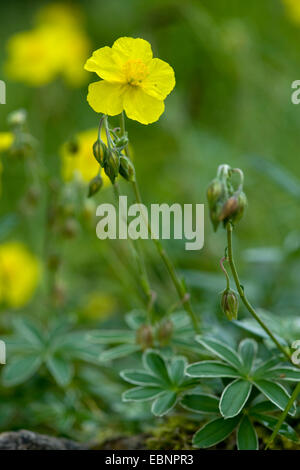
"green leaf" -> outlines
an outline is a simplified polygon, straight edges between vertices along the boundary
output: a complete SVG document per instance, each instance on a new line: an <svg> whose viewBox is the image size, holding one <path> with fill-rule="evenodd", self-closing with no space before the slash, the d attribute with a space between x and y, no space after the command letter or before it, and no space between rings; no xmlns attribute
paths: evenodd
<svg viewBox="0 0 300 470"><path fill-rule="evenodd" d="M215 413L219 414L219 401L217 397L208 394L204 394L199 392L200 393L190 393L185 395L182 399L180 403L183 407L191 411L199 413Z"/></svg>
<svg viewBox="0 0 300 470"><path fill-rule="evenodd" d="M163 389L162 389L158 387L136 387L131 389L124 392L122 396L122 400L126 402L127 401L146 401L151 400L157 397L161 394L163 393Z"/></svg>
<svg viewBox="0 0 300 470"><path fill-rule="evenodd" d="M73 368L71 363L66 361L62 358L56 356L52 356L46 359L46 363L47 367L57 383L59 385L63 387L69 384L72 378L73 374Z"/></svg>
<svg viewBox="0 0 300 470"><path fill-rule="evenodd" d="M272 412L277 411L277 407L272 402L265 400L264 401L260 401L260 402L250 407L249 414L256 413Z"/></svg>
<svg viewBox="0 0 300 470"><path fill-rule="evenodd" d="M134 332L129 331L125 330L101 330L99 331L91 332L87 335L87 339L93 343L108 344L121 344L126 343L131 344L135 342L135 336Z"/></svg>
<svg viewBox="0 0 300 470"><path fill-rule="evenodd" d="M264 378L267 371L277 365L280 360L280 359L276 357L267 360L261 363L259 363L254 372L253 375L256 378Z"/></svg>
<svg viewBox="0 0 300 470"><path fill-rule="evenodd" d="M267 415L259 413L253 413L253 417L264 426L268 428L273 431L275 428L279 418L275 418L272 416ZM299 442L299 438L297 434L292 427L288 424L284 422L277 433L281 435L292 441L297 442Z"/></svg>
<svg viewBox="0 0 300 470"><path fill-rule="evenodd" d="M219 407L221 413L224 418L231 418L235 416L240 413L248 399L252 389L252 384L248 381L238 379L228 384L224 390L221 397Z"/></svg>
<svg viewBox="0 0 300 470"><path fill-rule="evenodd" d="M242 359L244 366L244 371L247 375L251 370L254 363L257 351L257 342L251 339L245 339L240 342L239 346L238 351Z"/></svg>
<svg viewBox="0 0 300 470"><path fill-rule="evenodd" d="M237 446L238 450L258 450L258 439L256 431L249 418L247 415L244 415L240 423L237 433Z"/></svg>
<svg viewBox="0 0 300 470"><path fill-rule="evenodd" d="M170 380L167 368L165 361L159 353L153 350L147 350L143 355L143 361L145 368L158 377L160 377L166 384L170 384Z"/></svg>
<svg viewBox="0 0 300 470"><path fill-rule="evenodd" d="M5 366L2 377L3 383L6 386L12 386L20 384L32 377L39 368L42 362L41 358L36 354L32 354L22 358L16 359Z"/></svg>
<svg viewBox="0 0 300 470"><path fill-rule="evenodd" d="M265 377L269 379L281 380L286 381L291 381L293 382L300 381L300 369L290 366L279 366L268 370L266 373Z"/></svg>
<svg viewBox="0 0 300 470"><path fill-rule="evenodd" d="M241 418L240 416L236 416L236 417L228 419L218 418L204 425L193 437L193 446L200 448L207 448L217 444L227 438L233 431L237 426Z"/></svg>
<svg viewBox="0 0 300 470"><path fill-rule="evenodd" d="M110 361L118 358L127 356L131 354L140 350L140 346L136 345L126 344L122 344L124 345L119 345L104 351L100 354L99 359L102 362Z"/></svg>
<svg viewBox="0 0 300 470"><path fill-rule="evenodd" d="M283 386L280 384L266 380L260 379L262 380L254 380L254 384L270 401L276 405L279 409L284 410L289 400L290 396ZM296 411L294 406L290 411L289 414L294 415Z"/></svg>
<svg viewBox="0 0 300 470"><path fill-rule="evenodd" d="M151 410L154 415L157 416L162 416L166 414L175 406L177 397L176 392L170 391L165 391L153 402Z"/></svg>
<svg viewBox="0 0 300 470"><path fill-rule="evenodd" d="M223 377L236 378L240 376L239 372L234 368L228 365L221 362L215 361L202 361L189 365L186 370L187 375L192 377L207 378L212 378Z"/></svg>
<svg viewBox="0 0 300 470"><path fill-rule="evenodd" d="M43 333L39 330L33 322L26 318L18 318L14 321L14 325L20 336L30 343L33 346L38 349L42 349L45 345L45 341Z"/></svg>
<svg viewBox="0 0 300 470"><path fill-rule="evenodd" d="M162 383L158 377L143 370L125 370L120 372L120 376L126 381L135 385L140 385L145 386L149 385L158 386L162 386Z"/></svg>
<svg viewBox="0 0 300 470"><path fill-rule="evenodd" d="M217 356L226 362L239 369L242 367L242 363L239 357L235 351L227 345L218 340L211 338L202 338L201 336L197 336L196 341Z"/></svg>
<svg viewBox="0 0 300 470"><path fill-rule="evenodd" d="M177 385L181 384L184 378L185 374L185 367L186 369L187 362L186 358L178 356L179 357L174 357L171 362L169 369L169 375L173 384Z"/></svg>

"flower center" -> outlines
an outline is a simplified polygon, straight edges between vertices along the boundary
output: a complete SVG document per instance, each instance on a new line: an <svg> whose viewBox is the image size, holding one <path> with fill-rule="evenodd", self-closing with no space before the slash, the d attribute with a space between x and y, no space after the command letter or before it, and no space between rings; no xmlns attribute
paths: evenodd
<svg viewBox="0 0 300 470"><path fill-rule="evenodd" d="M123 70L126 80L129 85L136 86L140 85L142 81L146 78L148 74L148 70L145 64L140 60L128 60L123 66Z"/></svg>

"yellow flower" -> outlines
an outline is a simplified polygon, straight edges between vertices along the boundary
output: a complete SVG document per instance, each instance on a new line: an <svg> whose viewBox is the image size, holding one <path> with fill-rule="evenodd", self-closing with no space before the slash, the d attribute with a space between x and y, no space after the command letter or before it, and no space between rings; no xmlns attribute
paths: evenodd
<svg viewBox="0 0 300 470"><path fill-rule="evenodd" d="M69 84L77 86L83 83L86 78L83 69L83 65L89 50L90 45L85 33L82 28L81 23L81 19L76 17L72 9L64 5L54 4L41 10L35 27L31 30L18 33L11 37L8 43L8 59L5 65L5 69L8 76L13 79L19 81L35 86L42 86L54 80L58 75L62 75Z"/></svg>
<svg viewBox="0 0 300 470"><path fill-rule="evenodd" d="M98 129L92 129L80 132L75 137L74 144L66 143L61 147L62 167L62 176L64 180L68 182L76 178L78 178L85 182L90 182L91 179L96 176L99 170L99 164L96 160L93 154L93 144L97 139L98 133ZM109 179L103 171L102 171L101 175L103 179L104 185L109 185ZM107 143L105 132L102 129L101 138L103 142Z"/></svg>
<svg viewBox="0 0 300 470"><path fill-rule="evenodd" d="M175 85L175 75L171 66L158 58L153 58L151 46L147 41L137 38L122 37L115 41L112 47L103 47L95 51L85 64L85 69L96 73L102 80L90 84L87 100L92 108L97 112L113 116L119 114L124 110L129 118L138 121L143 124L148 124L158 120L164 110L164 101Z"/></svg>
<svg viewBox="0 0 300 470"><path fill-rule="evenodd" d="M0 152L4 152L10 148L13 142L14 138L13 134L10 132L0 132Z"/></svg>
<svg viewBox="0 0 300 470"><path fill-rule="evenodd" d="M26 304L32 296L37 286L40 276L40 272L38 260L32 255L22 243L16 242L8 242L0 245L0 301L11 307L18 308Z"/></svg>
<svg viewBox="0 0 300 470"><path fill-rule="evenodd" d="M299 0L283 0L283 2L285 5L287 14L290 18L290 19L296 23L300 24L300 4Z"/></svg>

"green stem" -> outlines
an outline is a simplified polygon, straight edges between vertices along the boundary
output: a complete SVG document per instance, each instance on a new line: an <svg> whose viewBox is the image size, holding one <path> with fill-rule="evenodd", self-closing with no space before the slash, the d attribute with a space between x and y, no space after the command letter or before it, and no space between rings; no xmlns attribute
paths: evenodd
<svg viewBox="0 0 300 470"><path fill-rule="evenodd" d="M275 438L279 430L288 414L289 411L300 392L300 383L298 383L293 392L286 406L279 419L271 436L266 445L265 450L267 450Z"/></svg>
<svg viewBox="0 0 300 470"><path fill-rule="evenodd" d="M277 347L283 354L289 362L292 362L289 354L279 342L270 330L263 321L258 315L248 300L245 294L243 287L241 286L239 278L235 264L233 256L232 239L232 230L233 232L232 224L229 222L226 227L227 231L228 258L232 274L239 294L242 301L249 312L253 317L259 324L271 339Z"/></svg>
<svg viewBox="0 0 300 470"><path fill-rule="evenodd" d="M148 222L148 230L149 234L155 245L159 254L163 261L169 273L185 311L187 312L190 317L194 327L195 331L199 332L198 320L194 312L191 304L190 297L183 283L179 278L173 265L173 264L167 254L159 240L153 237L150 224ZM142 200L138 184L136 178L132 183L136 201L138 204L142 204ZM121 113L120 118L120 126L122 135L126 134L125 133L125 122L124 113ZM125 154L129 157L128 145L125 149Z"/></svg>

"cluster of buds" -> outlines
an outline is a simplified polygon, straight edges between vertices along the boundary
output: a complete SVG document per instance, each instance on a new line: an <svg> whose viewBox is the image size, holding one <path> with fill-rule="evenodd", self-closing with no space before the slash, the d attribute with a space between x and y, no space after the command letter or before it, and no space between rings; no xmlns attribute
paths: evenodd
<svg viewBox="0 0 300 470"><path fill-rule="evenodd" d="M107 129L110 141L108 146L101 140L100 133L97 140L93 145L93 155L99 164L114 185L115 180L119 174L128 181L135 181L135 169L130 159L122 152L128 145L128 139L127 134L119 136L115 130ZM89 197L93 196L97 192L102 188L102 179L100 173L90 182L89 189Z"/></svg>
<svg viewBox="0 0 300 470"><path fill-rule="evenodd" d="M149 325L145 324L141 326L137 331L136 336L136 343L140 345L143 350L156 346L156 345L162 347L167 345L171 339L173 332L174 327L172 321L168 319L164 319L163 321L154 326Z"/></svg>
<svg viewBox="0 0 300 470"><path fill-rule="evenodd" d="M225 164L218 167L217 176L210 184L207 190L207 198L209 206L211 220L215 231L217 230L220 223L223 222L224 228L229 221L233 224L237 223L242 217L247 204L247 199L245 194L243 191L243 173L240 169L232 168ZM231 178L233 174L238 174L240 177L240 183L237 189L235 189L231 182Z"/></svg>

